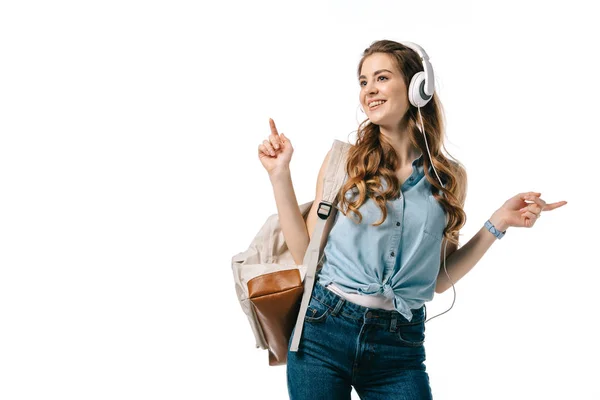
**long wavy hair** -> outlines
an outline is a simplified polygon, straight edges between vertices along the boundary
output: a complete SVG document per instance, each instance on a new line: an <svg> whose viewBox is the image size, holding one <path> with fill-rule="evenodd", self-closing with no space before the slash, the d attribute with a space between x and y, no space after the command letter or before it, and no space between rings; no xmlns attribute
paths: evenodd
<svg viewBox="0 0 600 400"><path fill-rule="evenodd" d="M402 124L406 123L410 143L422 151L425 177L430 184L433 196L441 205L449 218L442 235L449 241L458 245L458 232L466 224L466 215L463 209L467 190L466 170L456 159L450 160L443 154L445 123L442 105L435 91L432 98L421 110L431 160L430 160L422 131L417 108L410 103ZM386 200L398 198L400 193L400 183L394 172L399 168L397 155L392 146L380 132L380 127L366 119L358 126L356 143L348 152L346 170L348 177L337 196L343 215L351 211L358 216L358 223L362 222L362 216L358 209L370 198L374 201L381 210L384 216L372 226L380 226L387 217ZM411 76L424 69L421 60L415 51L399 43L388 40L381 40L372 43L363 53L358 68L359 76L365 58L374 53L385 53L391 55L408 89ZM349 190L358 190L358 196L355 201L350 201L343 195ZM432 163L446 188L441 186L434 172L428 172ZM384 191L380 179L384 177L388 184Z"/></svg>

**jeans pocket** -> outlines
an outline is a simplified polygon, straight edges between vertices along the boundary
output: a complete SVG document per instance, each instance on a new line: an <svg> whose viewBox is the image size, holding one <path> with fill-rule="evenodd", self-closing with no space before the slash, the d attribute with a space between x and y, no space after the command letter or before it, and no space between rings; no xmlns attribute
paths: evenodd
<svg viewBox="0 0 600 400"><path fill-rule="evenodd" d="M306 313L304 320L307 322L316 323L325 321L325 320L330 313L331 312L331 308L313 297L311 297Z"/></svg>
<svg viewBox="0 0 600 400"><path fill-rule="evenodd" d="M413 324L400 325L397 327L396 336L397 340L402 344L411 347L419 347L423 345L425 340L424 328L424 321Z"/></svg>

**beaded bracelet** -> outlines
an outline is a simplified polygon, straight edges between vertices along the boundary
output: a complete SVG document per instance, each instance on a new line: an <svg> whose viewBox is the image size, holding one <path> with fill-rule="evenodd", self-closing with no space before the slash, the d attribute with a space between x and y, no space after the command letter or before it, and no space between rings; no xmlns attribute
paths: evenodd
<svg viewBox="0 0 600 400"><path fill-rule="evenodd" d="M491 220L487 220L484 226L493 234L498 238L496 239L501 239L504 235L506 232L506 230L502 232L496 229L494 225L489 221Z"/></svg>

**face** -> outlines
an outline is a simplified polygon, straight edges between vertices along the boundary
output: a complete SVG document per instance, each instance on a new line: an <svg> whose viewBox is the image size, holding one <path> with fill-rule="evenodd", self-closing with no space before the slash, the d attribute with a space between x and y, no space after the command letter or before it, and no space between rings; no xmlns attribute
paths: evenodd
<svg viewBox="0 0 600 400"><path fill-rule="evenodd" d="M360 91L359 97L361 105L367 116L371 122L385 128L392 129L398 127L409 107L406 85L400 72L397 68L391 55L384 53L375 53L365 58L363 62L359 79ZM375 100L382 100L384 104L381 104Z"/></svg>

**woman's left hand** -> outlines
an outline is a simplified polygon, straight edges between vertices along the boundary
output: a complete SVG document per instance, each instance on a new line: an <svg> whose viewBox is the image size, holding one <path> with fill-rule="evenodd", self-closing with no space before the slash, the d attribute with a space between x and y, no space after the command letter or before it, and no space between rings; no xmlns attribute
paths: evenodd
<svg viewBox="0 0 600 400"><path fill-rule="evenodd" d="M567 204L567 200L548 204L540 198L541 193L537 192L526 192L517 195L506 201L502 207L496 212L501 213L503 221L506 227L524 227L531 228L540 217L542 211L550 211ZM528 204L525 200L532 201Z"/></svg>

